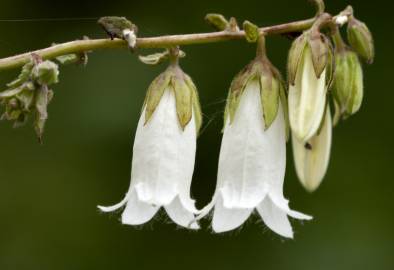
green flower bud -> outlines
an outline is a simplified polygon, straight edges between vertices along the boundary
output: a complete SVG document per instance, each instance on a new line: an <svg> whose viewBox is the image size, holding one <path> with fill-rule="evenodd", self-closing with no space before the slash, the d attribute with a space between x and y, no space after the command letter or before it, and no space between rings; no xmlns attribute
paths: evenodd
<svg viewBox="0 0 394 270"><path fill-rule="evenodd" d="M292 140L294 161L297 175L304 188L311 192L315 191L321 183L327 170L329 162L332 136L332 126L330 110L327 105L324 122L318 133L305 143L306 142L300 141L293 133Z"/></svg>
<svg viewBox="0 0 394 270"><path fill-rule="evenodd" d="M179 123L183 130L190 121L194 112L197 131L200 129L202 122L202 115L197 90L191 78L181 70L181 68L176 64L171 64L165 71L156 78L154 80L149 87L147 93L144 106L145 110L145 124L148 123L160 102L161 99L165 91L174 91L176 103L176 109Z"/></svg>
<svg viewBox="0 0 394 270"><path fill-rule="evenodd" d="M347 30L348 40L351 46L367 63L371 64L374 59L374 43L372 35L366 24L358 20L353 17L350 17Z"/></svg>
<svg viewBox="0 0 394 270"><path fill-rule="evenodd" d="M205 21L214 28L219 31L223 31L229 28L229 23L225 17L223 15L219 14L210 13L205 16Z"/></svg>
<svg viewBox="0 0 394 270"><path fill-rule="evenodd" d="M333 88L333 92L335 100L338 106L338 114L346 117L351 115L357 112L361 105L363 97L363 76L362 67L358 57L356 53L347 48L338 52L337 52L335 57L336 61L336 69L334 77Z"/></svg>
<svg viewBox="0 0 394 270"><path fill-rule="evenodd" d="M244 21L243 26L246 36L246 40L251 43L253 43L257 41L259 37L260 33L258 26L248 21Z"/></svg>
<svg viewBox="0 0 394 270"><path fill-rule="evenodd" d="M261 103L265 128L267 130L275 119L277 115L279 107L279 102L283 102L282 107L287 107L284 91L283 80L278 70L274 67L266 56L265 51L263 38L260 39L256 58L241 71L233 80L230 87L225 113L225 124L229 117L230 125L233 121L241 99L246 87L252 80L256 80L259 82Z"/></svg>
<svg viewBox="0 0 394 270"><path fill-rule="evenodd" d="M58 78L59 72L58 65L48 60L37 64L33 69L32 74L34 79L41 85L50 85L54 84L58 82Z"/></svg>

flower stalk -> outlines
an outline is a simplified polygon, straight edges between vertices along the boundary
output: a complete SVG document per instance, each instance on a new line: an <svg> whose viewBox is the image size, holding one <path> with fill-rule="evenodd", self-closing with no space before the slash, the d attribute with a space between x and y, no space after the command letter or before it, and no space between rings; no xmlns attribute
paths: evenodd
<svg viewBox="0 0 394 270"><path fill-rule="evenodd" d="M49 60L63 55L83 53L89 51L104 49L127 49L128 45L127 41L120 39L93 39L89 40L78 40L55 45L50 47L21 54L0 59L0 71L10 69L21 67L29 61L32 53L38 55L45 60ZM168 48L178 46L212 43L234 40L240 40L245 39L245 31L222 31L207 33L198 33L178 35L168 35L155 37L137 38L136 43L136 48ZM313 17L308 19L275 25L259 28L260 33L267 35L283 35L302 32L308 29L313 25L317 18Z"/></svg>

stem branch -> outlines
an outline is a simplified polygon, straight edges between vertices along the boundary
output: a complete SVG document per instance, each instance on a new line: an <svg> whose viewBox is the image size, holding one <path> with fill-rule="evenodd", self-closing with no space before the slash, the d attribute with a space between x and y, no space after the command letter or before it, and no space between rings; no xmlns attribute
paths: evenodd
<svg viewBox="0 0 394 270"><path fill-rule="evenodd" d="M119 49L117 48L127 49L127 44L124 40L118 39L111 40L109 39L93 39L91 40L83 40L73 41L55 45L47 48L29 52L14 56L0 59L0 71L20 67L27 63L31 58L31 54L35 54L40 56L44 59L52 59L62 55L74 53L79 53L101 49ZM229 31L222 31L218 32L177 35L170 35L154 37L140 38L137 39L137 48L166 48L185 45L201 44L243 39L245 38L245 31L239 31L233 32ZM260 28L260 32L264 32L266 35L281 34L300 32L309 28L310 28L315 20L315 18L303 20L282 24Z"/></svg>

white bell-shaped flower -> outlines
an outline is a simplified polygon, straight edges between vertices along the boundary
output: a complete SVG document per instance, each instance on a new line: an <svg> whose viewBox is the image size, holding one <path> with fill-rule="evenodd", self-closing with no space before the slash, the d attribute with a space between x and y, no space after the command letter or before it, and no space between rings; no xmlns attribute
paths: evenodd
<svg viewBox="0 0 394 270"><path fill-rule="evenodd" d="M256 209L267 226L273 231L285 237L293 238L293 231L288 216L298 219L311 219L311 217L290 209L287 201L283 195L283 184L285 175L286 159L286 134L285 119L281 103L279 107L277 116L269 128L265 129L260 90L260 82L253 78L246 86L232 122L227 118L224 130L219 161L217 187L212 201L201 211L199 218L206 216L214 206L212 226L215 232L223 232L232 230L242 225L252 213Z"/></svg>
<svg viewBox="0 0 394 270"><path fill-rule="evenodd" d="M130 188L124 199L119 203L110 207L98 207L105 212L114 211L126 205L122 215L122 224L138 225L148 222L156 214L160 207L164 208L170 218L178 225L194 229L198 228L194 215L197 211L194 205L194 201L190 197L190 190L195 160L197 130L194 109L190 120L183 129L178 120L175 92L170 83L164 91L156 108L148 121L145 120L146 114L146 104L138 125L134 145Z"/></svg>

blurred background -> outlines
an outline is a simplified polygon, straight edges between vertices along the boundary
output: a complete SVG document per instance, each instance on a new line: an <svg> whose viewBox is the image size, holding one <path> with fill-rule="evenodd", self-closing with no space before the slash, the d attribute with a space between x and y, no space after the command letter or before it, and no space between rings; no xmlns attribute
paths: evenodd
<svg viewBox="0 0 394 270"><path fill-rule="evenodd" d="M290 199L292 208L314 216L314 221L303 223L294 220L295 240L283 240L267 229L257 216L251 218L240 230L220 235L211 234L208 221L201 222L204 228L197 233L178 228L162 213L147 225L136 228L119 224L120 213L100 214L95 207L99 204L110 205L122 199L129 185L132 143L146 88L165 66L152 67L141 64L136 57L125 50L108 50L91 53L87 67L68 66L61 68L60 83L54 87L55 97L49 108L50 119L47 123L43 146L38 144L31 124L15 130L9 122L0 122L0 270L152 269L321 269L380 269L394 269L394 213L393 148L392 106L394 97L393 84L393 21L390 6L382 1L327 1L328 12L337 13L350 3L354 6L356 16L367 23L375 36L376 50L375 64L365 67L365 99L361 112L335 128L330 169L320 188L313 194L306 193L295 176L290 146L288 153L289 158L284 195ZM314 15L313 7L306 0L182 1L80 1L76 4L66 1L1 0L0 19L32 19L74 17L99 17L105 15L124 15L140 26L140 36L212 31L202 20L207 12L217 12L236 17L240 23L246 19L263 26L306 18ZM188 56L181 63L185 71L192 76L199 89L205 118L205 128L199 139L192 193L200 208L209 201L214 191L221 138L222 116L227 90L234 75L253 58L254 46L241 41L183 47ZM0 22L0 58L86 36L93 38L105 37L100 28L93 20L60 22ZM284 72L290 41L282 37L269 37L267 42L269 56L274 64ZM1 87L17 75L18 69L0 73Z"/></svg>

